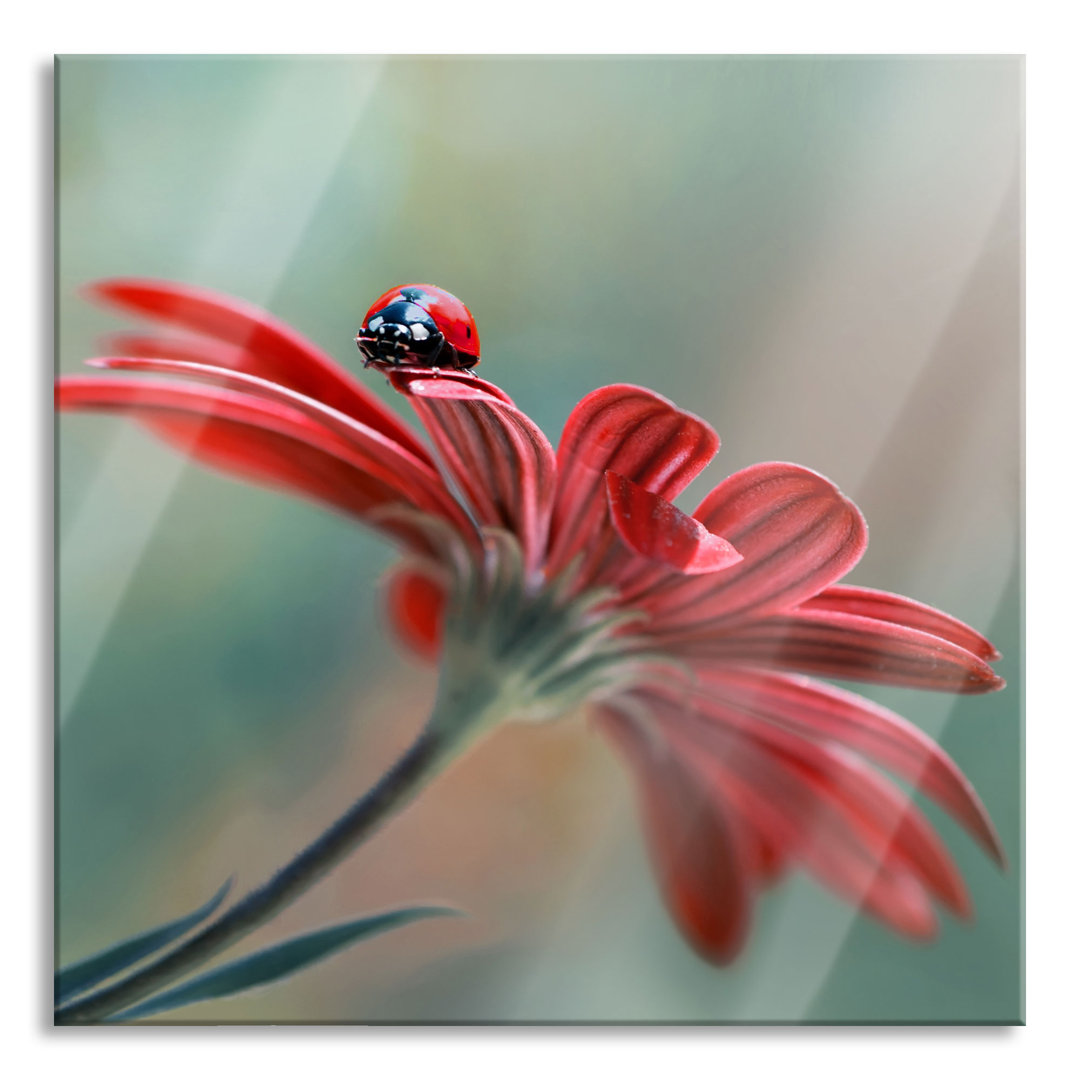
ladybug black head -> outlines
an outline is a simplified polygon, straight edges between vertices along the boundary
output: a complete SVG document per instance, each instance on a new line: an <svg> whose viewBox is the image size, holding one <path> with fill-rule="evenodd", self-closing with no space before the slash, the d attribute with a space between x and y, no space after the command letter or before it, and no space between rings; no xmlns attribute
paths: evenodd
<svg viewBox="0 0 1080 1080"><path fill-rule="evenodd" d="M414 364L431 366L444 346L444 336L429 313L409 298L395 301L371 315L356 337L357 345L365 357L365 366L372 363L386 365Z"/></svg>

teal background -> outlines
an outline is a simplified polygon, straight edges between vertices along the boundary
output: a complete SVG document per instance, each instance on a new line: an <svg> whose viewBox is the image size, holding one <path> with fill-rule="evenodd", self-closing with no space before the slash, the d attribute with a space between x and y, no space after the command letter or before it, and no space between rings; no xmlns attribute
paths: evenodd
<svg viewBox="0 0 1080 1080"><path fill-rule="evenodd" d="M920 723L955 756L989 806L1012 862L1002 875L960 830L930 808L970 885L978 915L971 926L946 918L933 946L902 941L796 875L763 897L751 946L731 969L710 969L684 947L655 894L624 773L579 715L545 728L508 727L459 763L374 842L254 940L264 942L380 907L434 901L466 908L470 919L410 926L258 994L174 1013L176 1021L547 1021L1014 1022L1022 1017L1022 684L1020 482L1022 286L1022 61L1012 57L268 58L65 57L58 64L58 346L60 371L76 372L100 333L125 325L77 298L81 283L118 274L163 277L223 290L262 304L355 368L354 330L372 298L402 280L435 281L465 299L479 321L484 367L554 439L578 398L608 381L642 382L709 419L725 441L718 458L681 501L688 508L727 473L758 460L795 460L826 473L859 502L871 526L871 549L849 580L918 596L986 630L1002 651L1006 691L978 699L878 688L863 691ZM310 506L191 467L123 420L65 414L58 426L57 948L65 962L202 902L230 873L250 887L311 837L384 768L425 718L435 679L387 637L378 592L393 553L351 523Z"/></svg>

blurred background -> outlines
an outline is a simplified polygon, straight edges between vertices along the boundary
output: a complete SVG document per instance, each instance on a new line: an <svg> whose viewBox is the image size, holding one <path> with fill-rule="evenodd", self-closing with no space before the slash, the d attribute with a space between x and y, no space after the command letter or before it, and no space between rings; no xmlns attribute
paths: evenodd
<svg viewBox="0 0 1080 1080"><path fill-rule="evenodd" d="M168 1015L179 1021L562 1022L1011 1022L1022 1017L1022 691L1020 471L1022 296L1022 61L1014 57L426 58L62 58L58 71L58 342L60 371L73 372L122 321L79 300L81 283L118 274L161 277L222 290L265 306L355 369L354 333L371 299L400 281L434 281L466 300L480 324L485 377L500 383L554 440L576 400L611 381L644 383L709 419L724 439L719 457L680 502L689 509L723 476L756 460L794 460L825 473L859 503L870 524L870 551L848 580L905 593L948 610L989 634L1004 654L1005 692L980 699L876 688L862 692L911 718L954 755L989 806L1012 862L1003 875L950 820L929 807L970 885L978 915L969 926L945 916L938 941L914 946L861 917L799 875L765 895L749 948L731 969L713 970L689 952L663 912L642 847L628 777L582 718L503 729L460 762L342 868L242 948L385 907L436 900L467 910L469 919L417 924L363 945L265 992ZM435 679L388 640L379 597L391 550L343 518L193 467L121 419L65 414L58 424L57 946L63 963L200 904L230 875L250 888L324 827L403 750L427 715ZM402 404L370 372L366 383L398 409Z"/></svg>

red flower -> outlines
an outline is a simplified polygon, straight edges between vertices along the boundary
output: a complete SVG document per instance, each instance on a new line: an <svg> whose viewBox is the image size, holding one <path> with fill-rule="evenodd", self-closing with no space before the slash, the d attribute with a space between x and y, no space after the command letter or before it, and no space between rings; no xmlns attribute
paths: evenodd
<svg viewBox="0 0 1080 1080"><path fill-rule="evenodd" d="M644 388L603 386L574 407L556 453L537 426L497 387L471 375L391 372L391 382L412 402L436 453L360 384L300 335L255 308L211 293L151 281L123 280L95 285L94 298L190 333L180 336L116 336L98 366L179 376L168 381L108 376L65 377L58 385L59 408L127 412L198 460L245 479L290 491L354 516L387 535L405 555L387 588L390 618L401 637L425 657L450 652L443 669L488 663L519 711L547 717L585 698L636 777L653 862L670 911L697 952L717 964L732 960L746 939L755 892L797 865L901 933L925 939L935 932L934 900L964 917L972 908L961 877L933 827L875 765L892 771L946 809L1000 862L1002 849L982 804L954 762L913 724L867 700L808 678L807 674L963 693L994 691L1004 684L988 664L999 655L979 633L940 611L901 596L835 583L857 563L867 544L866 526L857 508L823 477L798 465L771 463L749 467L719 484L691 516L671 503L714 456L720 442L708 424Z"/></svg>

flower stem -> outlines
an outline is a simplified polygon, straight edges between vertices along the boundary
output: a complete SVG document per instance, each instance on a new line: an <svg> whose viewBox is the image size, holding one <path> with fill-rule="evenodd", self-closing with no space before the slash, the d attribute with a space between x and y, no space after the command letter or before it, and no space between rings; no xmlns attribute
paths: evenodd
<svg viewBox="0 0 1080 1080"><path fill-rule="evenodd" d="M270 878L193 937L140 970L109 987L54 1012L55 1024L83 1024L103 1020L140 1000L202 964L274 917L347 857L384 819L402 807L432 775L448 762L462 735L452 726L431 724L376 784L316 840Z"/></svg>

